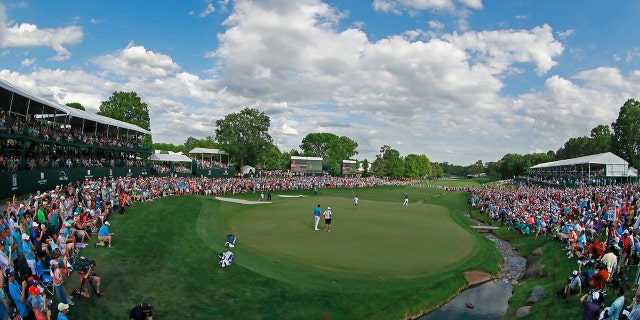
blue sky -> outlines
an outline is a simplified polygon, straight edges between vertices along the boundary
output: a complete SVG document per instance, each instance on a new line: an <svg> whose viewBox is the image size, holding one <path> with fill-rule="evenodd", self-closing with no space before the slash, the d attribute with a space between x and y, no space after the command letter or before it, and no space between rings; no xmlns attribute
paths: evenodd
<svg viewBox="0 0 640 320"><path fill-rule="evenodd" d="M593 127L614 122L623 103L640 92L640 43L636 40L639 27L640 1L573 1L391 0L345 1L295 0L174 1L0 1L0 78L38 96L60 103L78 102L94 113L114 91L135 91L149 107L154 142L181 144L189 137L214 136L215 120L246 107L257 108L271 117L271 136L282 151L296 150L307 133L326 132L347 136L359 143L357 159L373 160L380 147L387 144L402 154L425 154L432 161L465 165L498 160L506 154L556 151L571 137L588 136Z"/></svg>

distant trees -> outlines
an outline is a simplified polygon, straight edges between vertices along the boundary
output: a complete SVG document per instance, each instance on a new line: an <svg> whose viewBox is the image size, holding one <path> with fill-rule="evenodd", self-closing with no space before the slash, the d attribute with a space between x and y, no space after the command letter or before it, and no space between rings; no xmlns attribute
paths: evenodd
<svg viewBox="0 0 640 320"><path fill-rule="evenodd" d="M252 108L244 108L240 112L228 114L225 118L217 120L215 132L220 148L229 153L231 159L239 164L240 168L246 164L250 164L254 165L258 164L262 161L273 144L273 140L268 132L270 125L270 119L265 113Z"/></svg>
<svg viewBox="0 0 640 320"><path fill-rule="evenodd" d="M107 117L136 125L145 130L150 130L150 119L148 107L135 92L127 92L115 91L108 100L101 102L98 114ZM146 135L144 138L143 144L148 147L152 147L152 142L151 135Z"/></svg>
<svg viewBox="0 0 640 320"><path fill-rule="evenodd" d="M135 92L126 92L116 91L106 101L102 101L97 114L128 123L136 125L145 130L150 130L150 119L148 107Z"/></svg>
<svg viewBox="0 0 640 320"><path fill-rule="evenodd" d="M86 111L86 109L81 104L76 102L71 102L73 103L67 103L66 105L69 107L77 109L84 111Z"/></svg>
<svg viewBox="0 0 640 320"><path fill-rule="evenodd" d="M629 162L632 166L637 168L640 167L640 102L634 99L629 99L620 109L618 117L614 123L612 123L613 132L614 132L612 141L613 149L615 153Z"/></svg>
<svg viewBox="0 0 640 320"><path fill-rule="evenodd" d="M302 144L299 146L304 156L323 157L325 165L328 165L330 173L335 175L340 174L341 168L342 160L347 160L357 154L358 143L351 139L345 136L340 136L330 133L308 133L302 140Z"/></svg>

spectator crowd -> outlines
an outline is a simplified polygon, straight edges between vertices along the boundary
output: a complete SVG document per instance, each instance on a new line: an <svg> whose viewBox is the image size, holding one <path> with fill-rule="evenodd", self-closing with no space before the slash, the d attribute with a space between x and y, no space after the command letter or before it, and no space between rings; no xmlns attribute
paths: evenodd
<svg viewBox="0 0 640 320"><path fill-rule="evenodd" d="M583 297L583 306L603 297L605 292L613 286L623 287L623 278L636 277L635 268L632 274L624 275L628 265L637 265L640 261L640 219L637 211L640 204L640 184L604 185L585 185L575 188L564 188L544 187L525 182L514 183L497 186L483 186L469 189L470 203L493 219L500 221L514 231L534 239L544 235L554 237L567 252L567 258L577 260L578 266L571 276L568 285L558 294L567 295L574 293L580 295L584 292L599 292L595 296ZM617 315L622 312L623 298L607 308L598 305L598 317L603 310L607 310L609 319L618 319ZM591 314L586 316L588 307L585 307L585 319L592 319L596 308L589 304ZM633 295L629 301L633 302L629 310L634 310L637 304ZM637 312L632 314L635 319L640 319L640 306ZM623 297L624 289L619 289L616 294Z"/></svg>

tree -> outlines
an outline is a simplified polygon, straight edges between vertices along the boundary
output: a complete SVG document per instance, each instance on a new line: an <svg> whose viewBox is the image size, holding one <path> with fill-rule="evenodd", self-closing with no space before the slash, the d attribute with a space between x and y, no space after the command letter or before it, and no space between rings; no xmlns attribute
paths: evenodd
<svg viewBox="0 0 640 320"><path fill-rule="evenodd" d="M209 136L203 139L198 139L194 137L190 136L185 140L183 146L183 150L182 150L184 154L188 154L192 150L199 147L202 148L215 149L219 148L219 144L215 141L213 137Z"/></svg>
<svg viewBox="0 0 640 320"><path fill-rule="evenodd" d="M617 119L611 126L613 130L612 146L615 153L629 162L634 167L638 168L640 164L640 102L634 99L629 99L621 108Z"/></svg>
<svg viewBox="0 0 640 320"><path fill-rule="evenodd" d="M476 176L482 173L484 173L484 166L482 160L478 160L475 164L472 165L467 168L467 174L471 175Z"/></svg>
<svg viewBox="0 0 640 320"><path fill-rule="evenodd" d="M431 165L432 169L431 172L431 177L436 178L434 179L439 179L444 177L444 172L442 166L438 163L432 163Z"/></svg>
<svg viewBox="0 0 640 320"><path fill-rule="evenodd" d="M589 154L589 149L591 142L590 138L586 137L579 137L577 138L571 138L565 143L563 147L559 149L556 153L556 160L569 159L584 156Z"/></svg>
<svg viewBox="0 0 640 320"><path fill-rule="evenodd" d="M287 153L283 153L279 150L277 146L273 145L267 150L263 163L262 168L270 170L276 170L285 169L289 166L290 160L290 155Z"/></svg>
<svg viewBox="0 0 640 320"><path fill-rule="evenodd" d="M385 169L386 175L395 178L399 178L403 176L404 170L403 160L400 156L400 154L397 150L393 149L389 149L384 153L383 157L385 164Z"/></svg>
<svg viewBox="0 0 640 320"><path fill-rule="evenodd" d="M404 171L403 176L410 178L421 178L430 175L431 167L429 163L429 159L424 155L409 154L405 157L404 162Z"/></svg>
<svg viewBox="0 0 640 320"><path fill-rule="evenodd" d="M125 92L117 91L112 94L107 101L102 101L99 110L98 114L128 123L136 125L146 130L150 130L150 120L148 107L146 103L142 102L140 97L134 92Z"/></svg>
<svg viewBox="0 0 640 320"><path fill-rule="evenodd" d="M608 125L599 125L591 130L591 134L590 153L595 154L603 153L612 151L612 143L613 135L611 130Z"/></svg>
<svg viewBox="0 0 640 320"><path fill-rule="evenodd" d="M331 174L339 174L340 172L342 161L349 159L358 153L356 150L358 143L345 136L340 136L330 133L310 133L302 139L302 143L299 147L306 156L322 157L325 165L327 165Z"/></svg>
<svg viewBox="0 0 640 320"><path fill-rule="evenodd" d="M370 176L369 167L369 161L366 159L365 158L362 162L362 166L363 170L362 175L364 177L368 177Z"/></svg>
<svg viewBox="0 0 640 320"><path fill-rule="evenodd" d="M267 152L272 145L273 140L268 132L270 125L270 119L265 113L252 108L246 108L237 113L231 113L224 118L216 121L217 127L215 131L216 137L221 149L225 150L229 154L231 159L242 167L246 164L257 164L266 157Z"/></svg>
<svg viewBox="0 0 640 320"><path fill-rule="evenodd" d="M518 154L506 154L499 162L499 171L503 178L507 178L511 179L515 176L519 176L527 172L529 168L523 156Z"/></svg>
<svg viewBox="0 0 640 320"><path fill-rule="evenodd" d="M76 102L71 102L73 103L67 103L66 105L69 107L77 109L84 111L86 111L86 109L81 104Z"/></svg>

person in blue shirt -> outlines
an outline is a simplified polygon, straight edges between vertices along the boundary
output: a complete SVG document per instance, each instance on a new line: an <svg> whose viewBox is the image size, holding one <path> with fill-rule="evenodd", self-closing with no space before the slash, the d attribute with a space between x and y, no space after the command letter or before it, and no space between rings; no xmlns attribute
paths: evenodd
<svg viewBox="0 0 640 320"><path fill-rule="evenodd" d="M68 320L67 313L68 315L69 309L69 304L66 304L61 302L59 303L58 304L58 312L57 319L60 320Z"/></svg>
<svg viewBox="0 0 640 320"><path fill-rule="evenodd" d="M320 230L318 228L319 220L320 222L321 207L319 203L318 205L314 210L314 230L316 231Z"/></svg>
<svg viewBox="0 0 640 320"><path fill-rule="evenodd" d="M110 233L109 229L108 228L111 224L107 221L105 221L103 225L100 228L98 234L98 238L99 242L96 243L96 247L105 245L105 241L107 243L109 248L111 248L111 240L114 233Z"/></svg>
<svg viewBox="0 0 640 320"><path fill-rule="evenodd" d="M26 303L27 295L27 282L23 280L21 284L16 281L15 276L15 272L11 269L7 269L5 272L8 282L9 292L22 318L26 318L29 314L29 309Z"/></svg>

